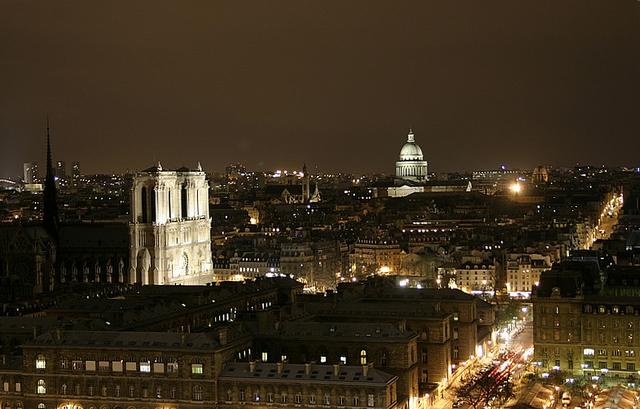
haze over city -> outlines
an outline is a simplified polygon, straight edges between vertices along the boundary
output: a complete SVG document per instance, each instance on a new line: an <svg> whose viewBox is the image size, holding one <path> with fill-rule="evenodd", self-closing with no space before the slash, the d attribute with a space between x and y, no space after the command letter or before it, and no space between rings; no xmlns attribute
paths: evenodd
<svg viewBox="0 0 640 409"><path fill-rule="evenodd" d="M640 0L477 1L145 0L94 2L76 0L0 0L0 409L637 409L640 402L640 125Z"/></svg>
<svg viewBox="0 0 640 409"><path fill-rule="evenodd" d="M0 177L18 177L22 162L44 160L45 115L51 116L56 159L81 160L86 173L107 173L142 168L160 159L176 167L200 161L207 170L221 170L227 162L240 161L255 170L302 167L303 161L320 170L393 173L389 153L399 150L409 127L413 127L434 172L496 167L500 164L530 169L539 164L571 167L577 163L637 166L640 128L637 118L637 97L640 93L640 3L632 0L608 1L574 0L545 4L535 1L444 2L420 1L387 2L381 1L180 2L152 1L93 3L81 2L30 2L7 0L0 3Z"/></svg>

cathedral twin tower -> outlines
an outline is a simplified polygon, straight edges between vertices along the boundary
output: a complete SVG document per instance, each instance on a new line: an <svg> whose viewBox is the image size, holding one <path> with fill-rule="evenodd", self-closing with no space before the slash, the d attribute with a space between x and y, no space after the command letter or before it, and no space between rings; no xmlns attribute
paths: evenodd
<svg viewBox="0 0 640 409"><path fill-rule="evenodd" d="M199 164L195 171L185 168L181 168L174 171L164 170L159 162L158 165L138 173L134 176L131 194L131 218L129 226L130 238L130 282L144 284L205 284L212 281L211 241L210 236L211 220L209 216L208 184L205 174Z"/></svg>

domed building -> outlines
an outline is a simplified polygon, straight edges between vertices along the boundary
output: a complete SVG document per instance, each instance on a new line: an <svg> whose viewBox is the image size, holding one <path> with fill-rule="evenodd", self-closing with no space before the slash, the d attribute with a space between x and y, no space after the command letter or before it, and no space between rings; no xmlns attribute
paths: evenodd
<svg viewBox="0 0 640 409"><path fill-rule="evenodd" d="M420 147L415 141L414 133L411 129L408 134L406 143L403 146L400 152L399 159L396 163L396 178L401 179L406 181L421 182L428 180L427 161L424 160L423 153Z"/></svg>

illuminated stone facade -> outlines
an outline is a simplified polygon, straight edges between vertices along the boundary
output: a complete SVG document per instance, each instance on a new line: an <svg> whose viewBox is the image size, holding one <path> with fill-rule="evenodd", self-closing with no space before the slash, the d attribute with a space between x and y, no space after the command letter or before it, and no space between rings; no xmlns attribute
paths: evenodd
<svg viewBox="0 0 640 409"><path fill-rule="evenodd" d="M208 183L204 173L199 165L196 171L183 168L173 171L164 170L159 165L138 173L134 177L131 195L130 241L131 245L130 264L130 282L145 284L204 284L213 281L210 238L211 220L209 216L208 197Z"/></svg>
<svg viewBox="0 0 640 409"><path fill-rule="evenodd" d="M424 159L422 151L420 147L415 141L415 137L413 132L411 129L408 134L407 139L400 152L399 159L396 163L396 178L401 180L415 182L420 182L428 180L428 164Z"/></svg>
<svg viewBox="0 0 640 409"><path fill-rule="evenodd" d="M640 367L640 282L637 268L621 269L605 272L606 278L604 285L601 289L597 270L594 274L577 269L555 268L542 274L540 285L533 298L535 360L540 374L559 370L578 375L585 375L597 380L605 376L624 380L637 378Z"/></svg>

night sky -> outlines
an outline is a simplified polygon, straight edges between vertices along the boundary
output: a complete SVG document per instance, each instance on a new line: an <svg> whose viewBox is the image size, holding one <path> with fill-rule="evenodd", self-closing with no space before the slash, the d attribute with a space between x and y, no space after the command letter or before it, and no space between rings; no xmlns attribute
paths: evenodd
<svg viewBox="0 0 640 409"><path fill-rule="evenodd" d="M305 161L311 169L391 173L409 127L413 128L433 172L493 168L504 162L511 167L531 168L538 164L564 165L583 164L640 165L640 0L484 1L422 0L250 1L50 1L0 0L0 177L19 177L24 160L44 161L44 125L47 112L52 118L54 159L79 160L85 173L141 169L160 159L165 167L194 166L199 159L206 170L221 170L230 162L241 161L251 169L300 168Z"/></svg>

